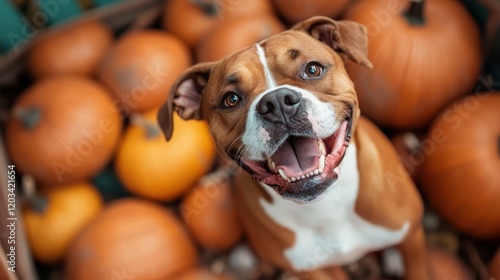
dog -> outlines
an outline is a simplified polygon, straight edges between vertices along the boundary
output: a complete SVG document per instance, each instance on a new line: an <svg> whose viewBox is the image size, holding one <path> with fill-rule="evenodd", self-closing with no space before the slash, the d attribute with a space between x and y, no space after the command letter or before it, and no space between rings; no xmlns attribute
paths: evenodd
<svg viewBox="0 0 500 280"><path fill-rule="evenodd" d="M405 280L428 280L425 262L425 242L421 220L423 212L422 200L409 176L398 176L397 180L388 180L388 174L401 174L399 159L389 140L372 124L361 116L354 86L343 65L349 62L372 68L367 56L367 36L365 27L353 21L337 21L324 17L314 17L295 25L290 29L225 57L221 61L196 64L184 72L174 84L166 102L158 113L158 121L168 141L173 134L173 112L184 119L204 119L208 124L219 152L233 160L245 171L237 175L236 202L250 245L263 260L290 271L310 271L352 263L370 252L393 246L400 250L405 266Z"/></svg>

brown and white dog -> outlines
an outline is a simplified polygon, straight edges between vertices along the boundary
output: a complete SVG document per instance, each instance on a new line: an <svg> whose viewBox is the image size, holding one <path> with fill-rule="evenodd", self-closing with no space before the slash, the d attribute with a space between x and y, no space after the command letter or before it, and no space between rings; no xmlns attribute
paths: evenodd
<svg viewBox="0 0 500 280"><path fill-rule="evenodd" d="M289 30L232 54L217 62L198 64L188 69L175 83L165 104L157 116L168 141L173 134L172 114L176 111L183 119L203 119L208 122L219 151L235 161L246 171L238 174L237 203L250 243L261 258L285 269L304 271L346 264L357 260L369 252L396 245L402 253L406 270L406 279L417 280L428 279L425 263L424 235L420 221L422 214L422 202L411 180L405 176L389 181L386 174L400 174L398 158L390 143L376 127L361 117L354 86L347 74L343 64L349 60L367 67L372 67L366 55L367 49L366 29L358 23L347 21L336 21L323 17L315 17L298 24Z"/></svg>

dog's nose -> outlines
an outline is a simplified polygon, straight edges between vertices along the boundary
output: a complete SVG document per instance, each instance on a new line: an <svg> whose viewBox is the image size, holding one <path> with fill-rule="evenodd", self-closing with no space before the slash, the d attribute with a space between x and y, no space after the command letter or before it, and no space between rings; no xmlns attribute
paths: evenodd
<svg viewBox="0 0 500 280"><path fill-rule="evenodd" d="M280 122L285 123L285 119L293 116L297 113L301 100L301 94L291 89L285 88L281 88L274 91L267 93L258 103L256 109L259 114L265 119L272 122Z"/></svg>

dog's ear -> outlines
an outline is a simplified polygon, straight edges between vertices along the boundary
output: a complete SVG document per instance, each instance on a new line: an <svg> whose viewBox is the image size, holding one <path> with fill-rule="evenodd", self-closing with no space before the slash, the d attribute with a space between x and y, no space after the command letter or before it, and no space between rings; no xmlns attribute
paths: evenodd
<svg viewBox="0 0 500 280"><path fill-rule="evenodd" d="M326 44L336 51L343 54L350 60L372 69L372 65L367 56L368 41L367 34L367 30L365 26L356 22L346 20L336 21L326 17L316 16L299 23L292 27L292 29L305 32L311 36Z"/></svg>
<svg viewBox="0 0 500 280"><path fill-rule="evenodd" d="M160 109L157 116L158 122L164 134L167 141L171 138L173 131L173 115L175 110L182 119L203 119L201 108L202 95L209 78L212 69L216 62L208 62L206 63L199 63L187 69L174 83L169 93L167 101Z"/></svg>

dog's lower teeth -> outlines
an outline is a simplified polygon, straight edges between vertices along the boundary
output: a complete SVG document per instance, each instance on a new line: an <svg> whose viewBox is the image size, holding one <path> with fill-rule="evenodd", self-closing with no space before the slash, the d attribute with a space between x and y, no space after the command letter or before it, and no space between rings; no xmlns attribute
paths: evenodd
<svg viewBox="0 0 500 280"><path fill-rule="evenodd" d="M319 170L315 170L314 173L316 175L320 174L319 173Z"/></svg>
<svg viewBox="0 0 500 280"><path fill-rule="evenodd" d="M305 179L305 177L307 176L303 175L302 174L301 179Z"/></svg>
<svg viewBox="0 0 500 280"><path fill-rule="evenodd" d="M287 181L291 182L291 180L282 169L279 169L278 171L282 178Z"/></svg>
<svg viewBox="0 0 500 280"><path fill-rule="evenodd" d="M320 156L319 160L318 169L320 170L324 170L325 164L325 156L323 155L321 156Z"/></svg>

